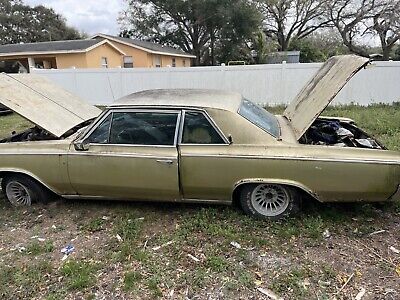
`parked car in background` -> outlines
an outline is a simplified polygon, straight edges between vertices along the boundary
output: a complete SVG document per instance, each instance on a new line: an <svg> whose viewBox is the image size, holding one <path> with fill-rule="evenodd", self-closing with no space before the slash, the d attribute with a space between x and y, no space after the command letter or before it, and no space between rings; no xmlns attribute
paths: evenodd
<svg viewBox="0 0 400 300"><path fill-rule="evenodd" d="M366 59L354 56L342 56L329 59L316 75L303 89L282 115L275 116L237 93L206 90L156 90L139 92L122 98L102 111L81 101L67 92L36 75L0 75L1 102L38 126L0 141L0 173L2 188L10 202L15 205L29 205L33 202L43 200L51 192L66 198L148 200L229 204L238 203L246 213L255 217L275 219L298 212L302 197L307 195L321 202L366 202L400 200L400 153L387 150L381 143L365 132L349 119L320 117L321 113L351 77L368 63Z"/></svg>

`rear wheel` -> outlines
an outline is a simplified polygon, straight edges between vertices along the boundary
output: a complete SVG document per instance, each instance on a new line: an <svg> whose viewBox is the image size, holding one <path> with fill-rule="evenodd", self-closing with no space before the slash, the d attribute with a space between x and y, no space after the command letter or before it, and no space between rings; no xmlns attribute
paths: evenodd
<svg viewBox="0 0 400 300"><path fill-rule="evenodd" d="M1 186L4 193L9 202L14 206L29 206L33 203L38 202L47 202L50 194L43 186L32 179L26 176L22 175L11 175L3 178Z"/></svg>
<svg viewBox="0 0 400 300"><path fill-rule="evenodd" d="M300 195L294 188L277 184L269 184L263 183L261 184L250 184L243 187L240 196L240 201L242 208L246 214L263 219L279 219L286 216L292 215L298 212L300 208Z"/></svg>

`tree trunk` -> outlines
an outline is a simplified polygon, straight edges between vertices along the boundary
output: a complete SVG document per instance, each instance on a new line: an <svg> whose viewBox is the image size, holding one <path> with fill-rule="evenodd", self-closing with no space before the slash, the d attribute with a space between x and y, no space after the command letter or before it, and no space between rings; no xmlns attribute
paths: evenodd
<svg viewBox="0 0 400 300"><path fill-rule="evenodd" d="M392 48L391 46L385 46L387 47L383 47L382 52L382 60L387 61L390 59L390 55Z"/></svg>

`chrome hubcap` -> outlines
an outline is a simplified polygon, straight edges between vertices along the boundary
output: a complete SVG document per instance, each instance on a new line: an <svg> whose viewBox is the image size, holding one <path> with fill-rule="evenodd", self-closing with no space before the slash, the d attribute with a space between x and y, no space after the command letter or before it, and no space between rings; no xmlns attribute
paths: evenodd
<svg viewBox="0 0 400 300"><path fill-rule="evenodd" d="M7 197L12 205L17 206L30 206L31 204L31 197L27 188L22 184L16 181L10 181L6 186L6 191Z"/></svg>
<svg viewBox="0 0 400 300"><path fill-rule="evenodd" d="M287 208L289 204L290 197L286 189L278 185L266 184L259 184L253 191L251 195L251 201L252 205L257 212L265 216L271 217L279 215L284 212Z"/></svg>

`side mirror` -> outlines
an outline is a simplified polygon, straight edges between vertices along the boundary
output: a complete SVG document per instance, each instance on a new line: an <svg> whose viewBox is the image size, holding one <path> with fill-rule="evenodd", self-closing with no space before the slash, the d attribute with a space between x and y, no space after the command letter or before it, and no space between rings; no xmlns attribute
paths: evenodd
<svg viewBox="0 0 400 300"><path fill-rule="evenodd" d="M233 139L230 133L227 138L228 138L228 141L230 145L233 144Z"/></svg>
<svg viewBox="0 0 400 300"><path fill-rule="evenodd" d="M78 141L74 143L74 147L76 151L88 151L89 149L89 143L88 143L83 140L84 141Z"/></svg>

